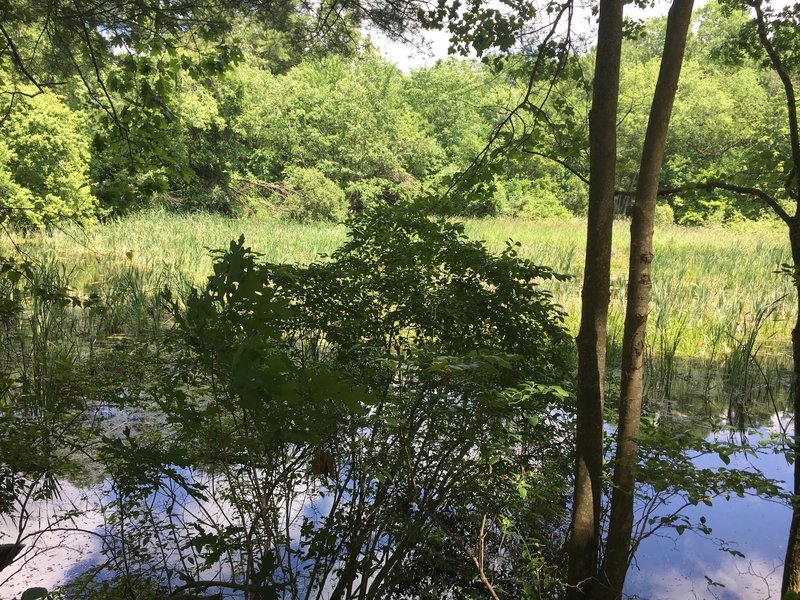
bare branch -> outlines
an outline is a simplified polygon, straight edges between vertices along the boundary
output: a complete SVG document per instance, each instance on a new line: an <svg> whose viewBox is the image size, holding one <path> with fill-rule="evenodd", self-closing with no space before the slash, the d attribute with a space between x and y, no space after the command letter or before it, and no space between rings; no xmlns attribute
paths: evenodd
<svg viewBox="0 0 800 600"><path fill-rule="evenodd" d="M522 151L530 155L542 157L555 162L580 179L584 184L589 185L589 178L583 173L578 170L563 159L541 152L522 147Z"/></svg>
<svg viewBox="0 0 800 600"><path fill-rule="evenodd" d="M737 194L750 196L759 200L775 212L777 216L783 220L787 225L791 225L794 220L779 203L776 199L761 189L753 187L732 184L718 180L705 180L707 181L693 182L680 186L668 188L661 188L657 191L658 196L669 196L681 193L686 191L719 189L732 192ZM635 192L623 190L616 190L615 195L628 197L635 196Z"/></svg>

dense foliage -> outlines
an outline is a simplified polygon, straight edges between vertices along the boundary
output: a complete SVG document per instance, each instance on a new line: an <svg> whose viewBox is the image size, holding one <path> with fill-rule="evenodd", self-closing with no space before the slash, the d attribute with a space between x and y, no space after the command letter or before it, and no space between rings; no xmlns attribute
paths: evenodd
<svg viewBox="0 0 800 600"><path fill-rule="evenodd" d="M156 214L137 228L120 221L116 250L105 253L101 272L94 254L68 273L52 254L66 254L64 247L37 254L43 263L2 262L0 430L0 508L10 516L52 510L51 523L26 522L20 532L31 557L44 549L39 531L66 529L77 547L87 518L92 519L91 539L102 540L103 560L64 559L78 576L59 598L163 600L165 589L201 590L207 581L267 588L284 597L296 597L314 572L332 586L341 581L332 557L384 577L377 597L400 595L402 590L438 598L452 590L462 597L485 597L474 560L482 536L486 574L502 597L557 597L562 590L564 525L568 507L572 401L561 392L572 373L571 345L561 328L561 311L542 288L555 286L561 299L578 298L550 270L519 259L514 243L494 254L463 237L461 226L397 206L392 211L367 210L350 222L353 231L340 249L327 237L329 257L308 266L272 264L237 241L215 256L213 268L189 258L179 268L212 275L196 292L182 291L167 261L196 245L194 229L227 228L201 242L215 246L241 224L221 217ZM678 312L657 330L648 376L652 398L674 398L649 405L654 421L638 492L647 511L641 535L697 530L708 535L711 525L670 508L669 502L706 503L718 496L745 494L750 487L776 497L775 483L741 471L696 468L685 453L736 456L729 440L706 444L708 413L719 414L718 395L736 412L735 423L770 423L774 405L758 369L771 369L768 357L742 345L759 334L750 321L719 315L717 346L691 346L705 364L658 352L674 352L687 325ZM747 252L760 266L740 264L742 243L707 248L709 230L690 232L694 239L661 267L683 281L663 292L681 307L729 304L737 316L744 298L729 296L730 281L768 274L781 253ZM247 230L272 256L296 256L299 247L318 243L297 233L319 226L269 223L269 229ZM166 219L176 227L153 242L164 254L138 247L158 269L125 254L133 229L152 233ZM720 262L741 270L727 283L717 279L698 289L688 273ZM570 248L548 236L548 227L520 250ZM279 230L288 228L293 249L270 247ZM158 293L167 284L174 288L170 313L165 315ZM726 359L725 380L714 381L720 355ZM398 552L395 567L385 568L380 555ZM748 248L765 247L760 235L750 233ZM93 502L76 504L75 483ZM705 386L705 395L685 404L683 397ZM179 228L189 242L169 247ZM570 261L548 253L548 261L569 267ZM93 280L79 282L74 277L93 269ZM756 280L751 301L764 300ZM353 555L354 535L366 540ZM361 584L348 573L343 587ZM722 349L723 339L737 347L730 353ZM315 598L322 583L308 586Z"/></svg>
<svg viewBox="0 0 800 600"><path fill-rule="evenodd" d="M57 271L31 288L28 281L43 277L32 267L8 262L0 280L34 303L33 348L22 342L28 359L8 373L2 397L4 467L0 499L4 511L29 510L33 501L58 497L58 477L80 478L100 466L107 477L99 492L103 523L98 530L105 558L65 591L66 597L148 597L143 590L239 589L252 597L315 597L334 589L376 597L484 597L483 573L499 591L518 597L556 594L560 585L557 556L563 539L569 462L569 397L562 387L573 369L571 342L562 325L563 314L539 283L563 277L517 256L514 244L498 255L465 237L461 225L428 217L418 209L370 209L350 222L350 239L326 261L305 266L265 264L239 240L218 255L205 287L168 302L175 330L163 331L157 304L140 306L141 329L130 315L121 324L112 313L136 308L135 273L130 273L107 309L102 298L71 298ZM92 337L121 325L125 333L110 345L93 342ZM2 352L20 352L17 336L0 335ZM125 371L125 389L119 393L119 370ZM11 303L7 319L21 316ZM66 524L77 514L69 510L62 518Z"/></svg>
<svg viewBox="0 0 800 600"><path fill-rule="evenodd" d="M6 124L0 128L0 195L2 199L2 221L21 226L39 227L63 219L70 219L83 223L92 222L98 215L98 202L90 191L89 170L89 134L86 128L86 115L70 110L56 95L48 93L18 101Z"/></svg>
<svg viewBox="0 0 800 600"><path fill-rule="evenodd" d="M558 217L585 212L586 135L593 53L570 58L554 88L535 93L526 109L515 113L514 131L503 133L498 144L524 131L523 150L476 166L458 181L458 193L440 197L480 153L494 129L524 95L529 60L520 55L499 63L451 59L405 74L367 45L296 48L304 22L280 21L268 30L259 21L241 16L226 34L241 54L215 46L156 50L105 66L108 92L119 105L124 130L80 80L72 79L42 97L11 96L15 108L0 126L4 134L0 180L9 197L7 213L17 224L40 226L56 218L84 219L161 203L180 210L208 210L232 214L265 211L299 220L342 219L348 211L433 193L440 208L454 214ZM686 187L708 178L725 179L742 172L767 173L785 140L783 109L773 93L777 81L753 59L733 49L743 17L710 4L699 12L681 81L662 179L664 188ZM644 132L649 95L657 75L663 19L645 22L627 44L622 79L618 184L624 193L636 186L639 141ZM663 217L690 224L761 217L764 209L758 203L720 191L689 189L664 199ZM62 175L38 168L34 162L52 153L61 156ZM623 194L618 211L625 213L627 201ZM543 112L529 111L535 103Z"/></svg>
<svg viewBox="0 0 800 600"><path fill-rule="evenodd" d="M272 30L248 2L185 4L168 1L89 14L56 1L9 10L14 32L1 27L0 80L8 89L0 106L0 225L12 225L20 236L68 219L79 224L153 205L234 215L260 212L301 222L347 220L350 238L338 251L311 265L270 264L246 247L243 236L216 257L203 289L144 290L144 266L127 250L123 279L92 282L89 295L74 293L62 262L0 261L0 455L0 513L20 516L17 542L41 542L27 521L34 507L59 505L46 529L78 532L77 520L94 511L103 521L92 529L104 558L55 593L66 598L157 598L224 588L251 597L557 597L564 591L562 546L570 492L572 346L561 310L539 283L557 285L567 278L522 259L511 241L498 255L467 239L461 226L434 214L563 218L586 210L586 132L592 50L569 56L543 44L564 61L545 65L554 75L546 87L527 77L537 52L483 62L448 60L406 75L350 33L359 11L335 12L337 25L310 23L306 8L289 3L276 13ZM788 134L762 55L731 50L744 25L741 14L709 4L695 27L666 159L660 221L695 224L761 217L762 207L702 181L755 177L778 215L799 169L782 169ZM695 467L687 448L730 462L730 445L684 439L654 420L641 439L645 452L636 494L644 509L633 544L665 527L711 535L707 522L664 511L672 497L693 505L733 492L782 497L781 488L757 474ZM664 24L654 19L626 42L617 180L620 214L638 179L638 152ZM728 352L727 382L750 377L754 338ZM57 504L66 479L98 494L93 506L81 509ZM487 34L471 32L468 18L463 32L480 52L494 42L507 49L511 31L501 21ZM745 400L730 398L728 420L744 429ZM670 347L661 328L662 355L675 357L680 332ZM674 375L667 364L661 384L667 398ZM324 43L309 43L315 28L328 30ZM24 598L44 597L46 590L33 589Z"/></svg>

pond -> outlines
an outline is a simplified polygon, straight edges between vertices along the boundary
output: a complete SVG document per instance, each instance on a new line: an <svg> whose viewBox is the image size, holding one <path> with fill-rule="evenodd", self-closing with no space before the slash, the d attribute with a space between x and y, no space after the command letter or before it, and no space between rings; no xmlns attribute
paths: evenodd
<svg viewBox="0 0 800 600"><path fill-rule="evenodd" d="M780 597L780 591L784 557L792 510L785 503L749 495L742 497L732 495L729 500L717 497L710 506L701 504L684 509L683 514L696 523L703 516L712 531L711 537L687 530L680 536L674 529L662 536L653 536L642 541L626 580L625 593L631 599L664 600L682 598L733 600L763 600ZM769 478L784 482L783 488L790 492L793 470L782 453L760 452L756 454L737 452L730 456L730 464L726 467L760 472ZM790 419L783 413L748 434L726 432L709 434L708 440L725 441L731 436L746 447L755 447L769 436L791 427ZM717 455L706 455L692 461L699 467L716 469L727 466Z"/></svg>
<svg viewBox="0 0 800 600"><path fill-rule="evenodd" d="M26 547L25 551L12 566L0 572L0 599L9 600L19 597L28 587L44 587L51 590L57 586L66 583L81 572L82 568L100 560L101 541L95 534L103 525L103 518L96 509L100 498L94 494L100 490L80 489L68 483L62 483L60 499L52 502L37 502L32 504L26 529L27 535L22 541ZM0 521L0 543L16 542L19 531L19 520L7 519ZM76 516L61 521L60 516L75 510Z"/></svg>
<svg viewBox="0 0 800 600"><path fill-rule="evenodd" d="M682 598L699 598L741 600L762 600L779 597L783 561L791 511L785 504L753 496L716 498L711 506L700 505L686 508L684 514L694 521L703 517L714 532L709 538L687 529L681 536L672 528L663 535L653 535L641 543L626 583L625 592L628 598L658 600ZM30 514L29 530L46 529L47 533L25 540L36 549L25 562L0 574L0 599L14 599L29 586L51 587L64 583L100 560L100 541L96 534L103 527L103 515L95 509L101 501L108 503L108 491L102 484L91 488L80 488L65 483L59 501L35 504ZM792 469L782 454L737 452L731 455L729 467L759 471L769 478L791 482ZM726 432L709 434L708 438L720 441L734 435L736 442L753 445L791 424L784 414L761 420L759 428L747 434ZM716 468L726 466L718 456L706 455L694 461L698 467ZM7 519L0 527L4 543L14 536L18 523ZM67 509L81 514L62 523L55 520ZM668 504L662 511L676 507Z"/></svg>

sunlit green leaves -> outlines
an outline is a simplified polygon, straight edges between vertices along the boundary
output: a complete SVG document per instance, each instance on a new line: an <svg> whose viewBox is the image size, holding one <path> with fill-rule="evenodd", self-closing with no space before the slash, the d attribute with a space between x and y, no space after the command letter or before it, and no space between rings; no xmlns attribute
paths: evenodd
<svg viewBox="0 0 800 600"><path fill-rule="evenodd" d="M350 239L329 258L308 266L264 264L240 239L218 254L204 289L193 291L182 304L169 297L178 330L176 354L164 368L152 392L169 425L151 441L131 434L105 440L107 461L117 469L132 461L116 483L133 503L165 479L180 482L181 470L169 466L200 462L229 473L225 489L244 522L250 520L262 536L279 539L310 564L339 558L341 545L373 536L401 554L404 567L379 596L417 590L421 581L444 592L470 582L473 576L464 549L484 517L491 522L491 544L513 551L514 577L497 572L507 589L553 585L553 579L537 583L527 569L540 570L542 553L555 551L543 533L554 528L567 478L551 479L552 471L569 468L563 445L569 437L569 394L560 386L571 369L571 342L561 324L563 315L539 286L539 280L564 277L519 258L512 242L498 255L467 239L460 224L428 217L419 207L399 205L391 209L369 210L350 221ZM338 498L324 519L306 520L299 529L300 540L292 539L273 522L301 481L321 497ZM243 531L207 527L192 536L193 566L221 559L220 549L246 545ZM275 557L281 564L247 576L284 589L285 558ZM384 563L367 550L358 556L360 571L379 573ZM253 502L260 493L251 480L266 481L280 500ZM353 523L352 511L373 515ZM503 526L503 538L497 537L495 523Z"/></svg>
<svg viewBox="0 0 800 600"><path fill-rule="evenodd" d="M82 223L94 222L98 202L91 193L88 180L89 158L89 140L83 127L81 114L71 110L54 94L48 93L17 100L9 118L0 127L0 194L3 198L3 214L0 220L22 227L40 227L53 224L63 219L73 219Z"/></svg>

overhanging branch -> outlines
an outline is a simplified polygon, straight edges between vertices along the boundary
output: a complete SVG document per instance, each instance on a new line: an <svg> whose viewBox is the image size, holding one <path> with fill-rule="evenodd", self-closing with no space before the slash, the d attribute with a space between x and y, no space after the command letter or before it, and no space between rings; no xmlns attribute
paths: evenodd
<svg viewBox="0 0 800 600"><path fill-rule="evenodd" d="M747 3L755 10L755 19L759 40L769 59L773 69L780 79L784 88L788 120L792 160L792 168L790 172L800 170L800 127L798 123L797 104L793 79L784 61L778 53L768 34L766 19L763 10L761 0L751 0ZM794 197L800 200L800 189L798 189ZM791 183L791 175L787 180L787 185Z"/></svg>
<svg viewBox="0 0 800 600"><path fill-rule="evenodd" d="M571 28L573 4L572 0L568 0L561 7L549 25L549 31L538 46L538 54L529 74L529 78L523 98L494 128L482 150L475 157L467 168L457 175L445 194L446 196L453 192L463 181L467 181L479 166L483 163L503 131L510 127L514 138L514 120L525 108L537 108L541 110L544 100L538 107L534 107L530 100L541 69L547 56L547 48L556 35L562 18L566 15L568 20L566 39L562 44L562 48L566 51L570 43L569 37ZM550 80L550 90L554 86L555 80L563 67L563 56L556 69L556 73ZM549 89L544 98L549 98Z"/></svg>
<svg viewBox="0 0 800 600"><path fill-rule="evenodd" d="M563 159L538 151L523 147L522 151L528 154L544 158L554 162L560 165L587 185L589 185L589 179L585 174L579 171Z"/></svg>
<svg viewBox="0 0 800 600"><path fill-rule="evenodd" d="M783 208L776 199L764 191L758 188L733 184L718 180L708 180L700 182L693 182L680 186L668 188L662 188L658 190L658 196L668 196L687 191L700 190L708 190L719 189L732 192L737 194L750 196L757 199L767 206L788 225L792 225L793 219ZM616 190L615 195L630 197L635 196L635 192L620 190Z"/></svg>

